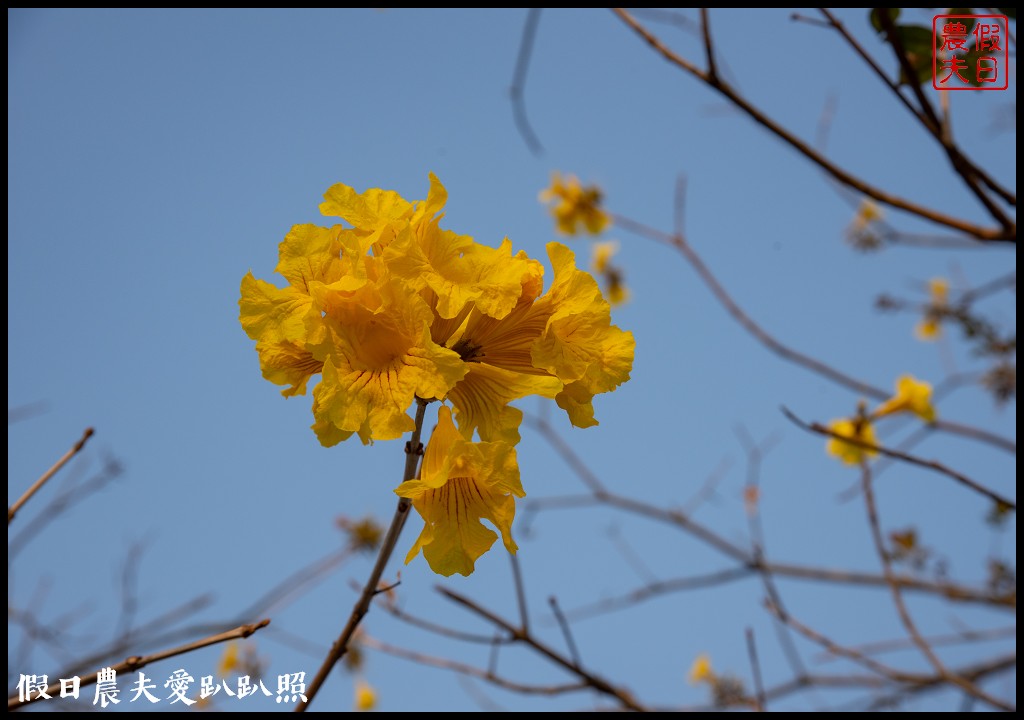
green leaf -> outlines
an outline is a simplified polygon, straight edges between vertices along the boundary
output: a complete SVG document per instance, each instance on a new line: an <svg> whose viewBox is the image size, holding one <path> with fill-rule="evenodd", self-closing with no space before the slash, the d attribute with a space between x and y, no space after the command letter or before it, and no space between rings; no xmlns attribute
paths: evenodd
<svg viewBox="0 0 1024 720"><path fill-rule="evenodd" d="M876 9L871 10L869 17L870 24L877 32L881 33L884 29ZM901 12L901 8L887 8L890 20L894 23L898 18Z"/></svg>
<svg viewBox="0 0 1024 720"><path fill-rule="evenodd" d="M913 25L900 25L895 28L900 44L911 66L915 70L918 82L922 83L931 81L933 54L936 48L941 46L941 36L937 36L933 42L933 34L931 28ZM908 84L910 81L903 72L901 67L899 84Z"/></svg>

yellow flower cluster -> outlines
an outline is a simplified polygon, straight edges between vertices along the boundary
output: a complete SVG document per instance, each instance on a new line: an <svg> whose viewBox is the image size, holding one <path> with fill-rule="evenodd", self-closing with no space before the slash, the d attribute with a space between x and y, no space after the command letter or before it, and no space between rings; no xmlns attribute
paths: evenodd
<svg viewBox="0 0 1024 720"><path fill-rule="evenodd" d="M934 422L937 415L932 400L932 387L930 383L918 380L909 374L897 378L895 395L880 404L869 416L863 403L854 417L835 420L829 425L829 429L839 437L834 437L829 440L826 449L828 453L838 458L847 464L857 465L879 454L874 449L849 442L840 438L847 438L866 445L877 446L878 444L873 425L874 420L896 413L907 412L915 415L925 422L930 423Z"/></svg>
<svg viewBox="0 0 1024 720"><path fill-rule="evenodd" d="M351 226L295 225L280 245L277 271L288 283L283 289L247 274L241 284L240 321L255 344L264 378L283 387L285 397L303 394L312 375L321 376L313 391L314 430L322 445L332 446L356 433L363 443L398 438L416 425L408 412L415 398L450 402L439 414L439 430L428 446L422 476L396 490L412 500L428 523L412 554L422 549L435 572L467 574L496 536L478 522L466 523L466 512L493 521L502 531L508 549L516 548L504 523L514 514L512 495L522 496L515 453L522 413L509 403L531 394L555 399L576 427L596 426L592 401L596 394L609 392L628 379L633 359L634 337L610 323L610 308L593 277L576 268L574 254L561 243L546 246L555 274L550 287L543 293L543 265L520 252L514 255L507 238L495 249L439 226L448 192L432 174L427 199L410 203L391 190L370 189L361 194L343 183L327 189L321 213L341 218Z"/></svg>
<svg viewBox="0 0 1024 720"><path fill-rule="evenodd" d="M611 217L601 208L602 194L597 186L583 186L575 176L569 175L564 178L556 171L552 176L551 186L540 193L541 202L552 205L551 212L556 221L558 231L565 235L576 235L581 227L594 236L604 231L611 223Z"/></svg>

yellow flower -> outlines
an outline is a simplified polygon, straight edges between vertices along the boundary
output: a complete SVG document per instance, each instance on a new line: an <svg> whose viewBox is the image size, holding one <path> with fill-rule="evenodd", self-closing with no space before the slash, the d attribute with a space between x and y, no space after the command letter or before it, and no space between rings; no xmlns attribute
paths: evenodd
<svg viewBox="0 0 1024 720"><path fill-rule="evenodd" d="M296 225L280 245L277 270L289 283L282 289L247 274L241 284L240 321L255 342L264 378L286 387L284 396L303 394L312 375L322 376L313 391L314 432L325 447L357 434L364 443L396 438L414 427L408 410L414 398L451 400L462 434L469 440L477 430L482 441L518 442L522 413L508 403L531 394L555 399L578 428L594 425L592 398L628 380L633 358L633 336L610 324L610 309L593 277L576 268L573 252L555 242L547 247L556 274L550 290L542 295L544 267L521 252L514 254L508 239L495 249L439 226L448 193L433 174L427 200L408 202L392 191L373 189L360 193L341 183L327 190L321 212L341 217L354 227ZM608 289L613 301L625 296L621 284Z"/></svg>
<svg viewBox="0 0 1024 720"><path fill-rule="evenodd" d="M239 660L238 643L231 642L226 645L219 664L218 665L217 671L220 676L227 676L239 666Z"/></svg>
<svg viewBox="0 0 1024 720"><path fill-rule="evenodd" d="M461 429L468 438L477 429L482 440L517 443L522 412L507 403L530 394L555 398L577 428L597 425L591 400L595 395L611 391L629 378L633 360L634 336L610 324L610 308L592 276L576 268L574 254L561 243L549 243L548 252L556 275L550 289L539 298L539 285L532 276L525 276L518 305L506 316L498 320L473 309L459 329L446 338L435 335L435 340L458 352L468 366L467 374L449 393Z"/></svg>
<svg viewBox="0 0 1024 720"><path fill-rule="evenodd" d="M581 225L591 234L601 234L611 223L611 218L600 206L602 198L601 190L595 186L583 187L575 176L569 175L563 180L559 173L555 172L552 176L551 186L540 193L540 201L546 204L555 203L551 211L556 220L558 231L563 234L574 235L578 233Z"/></svg>
<svg viewBox="0 0 1024 720"><path fill-rule="evenodd" d="M373 687L367 682L361 678L356 681L355 687L354 710L364 712L371 711L377 706L377 694Z"/></svg>
<svg viewBox="0 0 1024 720"><path fill-rule="evenodd" d="M322 371L323 361L315 358L306 345L307 323L317 323L321 314L313 307L308 285L313 282L335 282L345 274L345 264L341 259L341 228L328 229L312 225L295 225L279 246L280 261L276 270L288 280L288 286L282 289L254 277L249 271L241 283L240 322L250 338L256 341L263 377L276 384L290 386L281 392L285 397L305 394L309 377Z"/></svg>
<svg viewBox="0 0 1024 720"><path fill-rule="evenodd" d="M883 215L883 211L879 205L871 199L865 198L861 203L858 210L857 217L865 224L882 219Z"/></svg>
<svg viewBox="0 0 1024 720"><path fill-rule="evenodd" d="M936 412L931 400L932 392L932 385L924 381L919 381L911 375L904 375L897 379L896 388L896 394L891 398L883 403L874 411L873 416L878 418L898 412L912 412L926 422L935 422Z"/></svg>
<svg viewBox="0 0 1024 720"><path fill-rule="evenodd" d="M592 264L592 268L595 273L602 274L608 271L610 266L612 257L618 252L619 244L614 241L606 241L604 242L598 242L593 245Z"/></svg>
<svg viewBox="0 0 1024 720"><path fill-rule="evenodd" d="M487 519L500 531L505 548L513 554L518 550L510 532L515 513L514 497L524 497L514 447L504 442L469 442L457 431L449 407L440 406L437 424L425 451L419 478L402 483L395 491L399 496L409 498L425 522L424 528L406 557L407 564L422 551L433 572L448 576L457 573L467 576L473 572L475 561L493 545L498 536L479 521Z"/></svg>
<svg viewBox="0 0 1024 720"><path fill-rule="evenodd" d="M706 654L701 654L695 660L689 672L688 677L690 684L698 684L702 682L713 682L715 676L711 666L710 657Z"/></svg>
<svg viewBox="0 0 1024 720"><path fill-rule="evenodd" d="M915 328L915 335L919 340L930 341L937 339L941 334L941 323L948 306L948 281L942 278L933 278L929 283L930 302L925 309L924 316Z"/></svg>
<svg viewBox="0 0 1024 720"><path fill-rule="evenodd" d="M324 358L323 380L314 390L315 429L323 445L329 446L357 432L362 441L394 439L415 428L407 410L416 396L427 399L444 397L454 384L465 375L466 367L457 354L434 343L430 337L431 310L417 295L411 294L399 283L391 281L350 294L334 292L328 286L314 286L313 294L323 312L327 331L322 341L312 345L315 355Z"/></svg>
<svg viewBox="0 0 1024 720"><path fill-rule="evenodd" d="M850 419L842 419L834 420L829 426L830 430L840 436L872 445L878 445L873 427L868 419L861 417ZM865 448L845 441L833 436L828 442L826 450L830 454L835 456L847 464L856 465L878 454L876 450Z"/></svg>
<svg viewBox="0 0 1024 720"><path fill-rule="evenodd" d="M618 243L613 241L595 243L593 248L592 263L592 270L603 277L605 291L609 304L614 307L623 303L628 299L629 293L624 283L622 270L611 263L611 259L618 250Z"/></svg>

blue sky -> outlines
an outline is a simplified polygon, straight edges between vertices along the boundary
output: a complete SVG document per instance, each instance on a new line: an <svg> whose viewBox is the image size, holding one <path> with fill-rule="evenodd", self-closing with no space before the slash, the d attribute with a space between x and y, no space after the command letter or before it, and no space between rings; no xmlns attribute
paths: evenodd
<svg viewBox="0 0 1024 720"><path fill-rule="evenodd" d="M687 178L686 230L689 240L740 304L777 338L875 385L889 388L902 372L933 381L984 368L951 333L938 345L913 339L914 315L880 315L872 305L880 292L920 299L929 277L949 276L955 288L979 284L1016 268L1013 249L853 251L842 238L855 210L819 171L703 87L660 59L607 10L552 10L542 14L526 91L530 117L546 153L532 156L515 130L508 95L524 10L8 10L8 406L40 409L9 427L9 503L91 425L98 430L82 459L96 469L106 453L123 462L125 474L35 538L9 567L10 603L34 605L45 622L73 613L78 640L102 639L117 625L119 570L132 543L146 546L139 572L139 618L151 618L202 592L216 599L196 620L215 624L231 617L289 573L340 546L337 516L390 518L403 462L401 442L321 448L312 432L308 397L285 400L260 377L257 356L237 321L239 284L246 271L270 280L278 244L293 223L322 222L316 208L330 184L394 189L410 200L424 197L432 171L450 192L444 226L493 246L504 238L542 261L555 227L536 197L556 169L600 185L612 211L670 231L676 177ZM616 492L664 506L683 504L723 461L731 463L714 497L697 516L736 543L748 536L741 497L745 468L737 427L759 440L779 438L762 467L764 521L769 555L779 560L878 571L860 503L838 500L857 475L825 455L823 441L788 424L779 407L822 422L852 413L857 396L769 354L727 316L679 255L613 227L632 300L613 316L638 342L632 380L596 403L600 427L576 431L556 412L558 430ZM813 140L824 106L836 103L826 149L835 162L903 196L982 222L985 213L948 171L945 158L834 34L773 11L713 11L712 20L725 73L740 90L794 133ZM694 656L709 651L717 667L749 678L743 628L754 627L769 685L788 675L755 579L721 589L667 596L629 611L581 621L574 628L585 663L655 704L701 703L706 693L684 682ZM577 510L542 512L518 544L532 611L541 623L551 594L570 609L642 584L609 533L621 535L660 577L694 574L722 567L722 559L689 537L616 512ZM1015 522L999 537L981 524L988 504L936 474L894 466L878 488L884 527L913 526L959 578L981 584L993 548L1015 563ZM279 614L255 641L270 676L317 669L371 565L369 557L348 563ZM487 628L436 596L436 583L464 593L511 618L516 612L508 560L495 548L469 579L435 577L421 559L401 569L400 603L412 612L476 632ZM898 637L902 631L885 592L782 582L792 613L844 641ZM1014 188L1016 137L998 122L1015 108L1015 76L1007 92L954 93L954 131L979 164ZM477 709L453 674L370 653L364 675L379 691L382 711ZM1012 495L1016 458L948 435L935 434L918 448ZM528 498L578 493L584 488L544 440L524 428L519 457ZM1000 409L977 388L965 388L940 405L940 415L1015 437L1015 400ZM488 649L441 642L374 611L365 626L375 638L485 666ZM920 601L915 605L929 631L1006 623L1001 614ZM595 697L528 698L480 686L495 703L513 710L591 708ZM499 666L519 681L562 681L521 650L509 650ZM211 673L220 652L209 650L152 666L159 678L182 666L197 676ZM313 708L349 708L352 680L337 673ZM1014 296L1005 292L983 306L1004 328L1015 328ZM696 39L675 27L651 25L689 58L701 57ZM841 14L872 52L884 55L861 10ZM413 517L389 570L392 579L420 527ZM24 672L47 673L63 655L38 651ZM59 489L59 477L24 510L25 521ZM930 232L931 226L889 214L900 229ZM586 265L589 240L567 241ZM561 643L557 627L539 625L551 644ZM894 421L893 443L911 430Z"/></svg>

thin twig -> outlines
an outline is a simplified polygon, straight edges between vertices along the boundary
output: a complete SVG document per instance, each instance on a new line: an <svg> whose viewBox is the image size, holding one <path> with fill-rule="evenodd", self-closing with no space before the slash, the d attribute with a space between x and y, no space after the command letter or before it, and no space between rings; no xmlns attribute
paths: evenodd
<svg viewBox="0 0 1024 720"><path fill-rule="evenodd" d="M766 609L801 635L824 648L827 652L855 663L891 681L900 683L915 684L926 682L935 676L900 671L851 648L839 644L829 638L798 621L790 615L784 615L770 602L766 602Z"/></svg>
<svg viewBox="0 0 1024 720"><path fill-rule="evenodd" d="M391 645L372 637L365 637L362 642L369 648L390 655L412 661L419 664L453 671L465 676L477 678L507 690L529 695L558 695L571 692L576 692L588 689L589 685L584 682L545 686L524 684L509 680L484 669L447 659L429 655Z"/></svg>
<svg viewBox="0 0 1024 720"><path fill-rule="evenodd" d="M748 655L750 661L755 692L755 710L759 712L766 712L766 699L756 647L753 630L748 626L745 632Z"/></svg>
<svg viewBox="0 0 1024 720"><path fill-rule="evenodd" d="M531 152L538 157L543 154L543 148L530 124L526 110L524 94L530 59L540 17L541 8L529 8L521 39L520 46L513 77L509 90L510 97L512 102L514 118L518 131Z"/></svg>
<svg viewBox="0 0 1024 720"><path fill-rule="evenodd" d="M968 305L982 298L995 293L1003 289L1016 289L1016 270L1001 276L973 288L962 293L956 302L961 305Z"/></svg>
<svg viewBox="0 0 1024 720"><path fill-rule="evenodd" d="M212 645L231 640L246 638L270 624L270 619L264 619L256 623L245 625L223 632L171 649L144 656L131 656L123 662L104 670L112 669L115 673L134 672L152 663L191 652ZM42 699L42 693L29 699L21 700L17 696L9 697L8 708L14 710ZM80 679L80 687L85 687L96 683L99 676L99 671ZM46 696L61 693L61 681L47 687L45 691Z"/></svg>
<svg viewBox="0 0 1024 720"><path fill-rule="evenodd" d="M713 77L667 47L629 13L621 8L613 8L613 12L629 27L665 59L706 84L724 96L736 106L757 122L840 182L882 203L911 213L935 223L956 229L983 241L1015 242L1015 227L986 228L917 204L882 190L855 176L831 162L807 144L764 114L719 77Z"/></svg>
<svg viewBox="0 0 1024 720"><path fill-rule="evenodd" d="M645 711L645 707L637 702L629 692L590 672L579 667L570 660L529 634L523 633L507 621L462 595L443 587L437 587L438 592L508 633L517 641L524 643L557 665L576 675L588 686L614 699L624 708L636 711Z"/></svg>
<svg viewBox="0 0 1024 720"><path fill-rule="evenodd" d="M714 50L709 25L708 8L700 8L701 29L707 64L707 75L713 80L717 80L718 76Z"/></svg>
<svg viewBox="0 0 1024 720"><path fill-rule="evenodd" d="M48 470L16 501L8 509L8 522L9 526L20 508L54 475L72 458L82 450L88 440L94 433L94 429L89 427L84 432L81 438Z"/></svg>
<svg viewBox="0 0 1024 720"><path fill-rule="evenodd" d="M438 635L463 642L487 645L493 645L496 641L494 637L466 632L447 627L413 615L398 608L395 604L388 602L381 602L377 604L381 609L402 622ZM498 638L497 643L506 643L510 641L505 638Z"/></svg>
<svg viewBox="0 0 1024 720"><path fill-rule="evenodd" d="M509 553L510 560L515 588L518 608L520 617L521 628L524 633L529 633L529 622L528 611L523 580L517 556L513 554Z"/></svg>
<svg viewBox="0 0 1024 720"><path fill-rule="evenodd" d="M317 694L336 663L345 655L352 637L363 618L367 613L377 592L381 577L393 552L408 516L412 503L408 498L401 497L398 502L394 517L381 545L377 560L357 601L341 633L331 649L306 692L306 699L296 705L295 712L304 712ZM407 445L403 482L407 482L416 476L422 451L420 439L426 408L428 401L418 398L414 427Z"/></svg>
<svg viewBox="0 0 1024 720"><path fill-rule="evenodd" d="M670 235L628 218L613 213L613 219L616 226L673 248L680 252L726 311L749 333L772 352L787 360L803 367L857 393L881 400L888 398L889 392L853 378L818 360L790 348L777 340L753 320L733 299L681 234Z"/></svg>
<svg viewBox="0 0 1024 720"><path fill-rule="evenodd" d="M937 646L985 642L1016 637L1016 625L986 630L966 630L959 632L927 637L927 642L933 647ZM866 655L883 654L889 652L901 651L913 646L911 640L907 638L897 638L888 640L877 641L851 647L851 649ZM821 662L826 662L833 658L831 654L823 654L815 659Z"/></svg>
<svg viewBox="0 0 1024 720"><path fill-rule="evenodd" d="M61 485L59 492L50 498L39 512L32 515L9 541L8 548L9 562L22 551L27 544L48 526L58 520L62 514L86 497L100 490L121 475L123 468L115 458L106 457L103 462L103 466L95 475L79 483L74 468Z"/></svg>
<svg viewBox="0 0 1024 720"><path fill-rule="evenodd" d="M806 423L786 408L782 406L781 411L788 419L799 427L810 432L835 439L868 450L914 465L935 471L953 479L978 493L983 495L997 503L1001 503L1015 510L1015 502L1004 496L983 486L977 482L958 472L934 460L926 460L909 454L834 432L829 428L818 423Z"/></svg>
<svg viewBox="0 0 1024 720"><path fill-rule="evenodd" d="M893 81L855 38L849 33L844 25L826 8L818 8L828 22L824 23L824 27L831 27L836 30L855 52L875 74L890 90L909 112L923 124L932 135L940 131L932 119L925 115L908 100L902 93L898 85Z"/></svg>
<svg viewBox="0 0 1024 720"><path fill-rule="evenodd" d="M559 605L555 596L550 596L548 600L557 622L561 629L573 663L578 667L582 666L580 655L569 626L568 622Z"/></svg>

